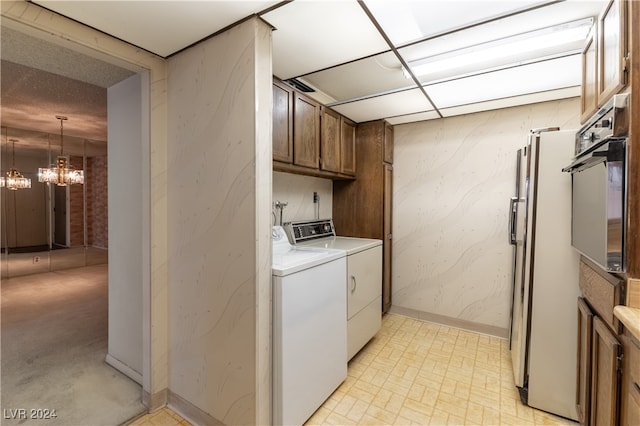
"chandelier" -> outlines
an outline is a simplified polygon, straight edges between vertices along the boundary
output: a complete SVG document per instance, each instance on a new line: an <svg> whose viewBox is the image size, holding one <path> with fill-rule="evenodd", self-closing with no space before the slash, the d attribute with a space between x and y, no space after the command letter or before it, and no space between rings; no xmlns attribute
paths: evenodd
<svg viewBox="0 0 640 426"><path fill-rule="evenodd" d="M83 170L75 170L68 162L67 157L63 156L63 122L68 119L66 116L61 116L57 115L56 119L60 120L60 145L61 147L60 154L57 158L57 163L48 167L50 168L39 168L38 175L38 182L53 183L59 186L65 186L75 184L84 184L84 175Z"/></svg>
<svg viewBox="0 0 640 426"><path fill-rule="evenodd" d="M15 167L15 145L16 139L11 139L8 141L12 142L12 166L6 174L6 177L0 177L0 187L5 187L10 190L14 190L31 188L31 179L24 177ZM6 140L6 134L5 137Z"/></svg>

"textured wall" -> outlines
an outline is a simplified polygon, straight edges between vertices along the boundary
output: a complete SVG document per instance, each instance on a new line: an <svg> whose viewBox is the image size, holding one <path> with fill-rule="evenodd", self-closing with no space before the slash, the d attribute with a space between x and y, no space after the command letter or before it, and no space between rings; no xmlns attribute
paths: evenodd
<svg viewBox="0 0 640 426"><path fill-rule="evenodd" d="M283 222L302 220L314 219L316 215L316 206L313 202L313 193L317 192L319 196L319 217L322 219L331 218L332 212L332 180L320 178L277 172L273 172L273 202L279 201L288 203L283 212ZM279 212L274 208L274 212L277 213L276 223L279 223Z"/></svg>
<svg viewBox="0 0 640 426"><path fill-rule="evenodd" d="M271 29L258 19L252 19L174 56L168 61L169 197L168 236L169 240L170 318L170 391L211 417L226 424L265 424L269 422L268 398L269 368L268 358L270 350L268 332L269 316L270 276L270 234L269 209L271 198Z"/></svg>
<svg viewBox="0 0 640 426"><path fill-rule="evenodd" d="M393 306L504 329L508 328L511 299L511 273L512 251L507 238L509 199L514 191L516 150L525 145L529 129L559 125L563 129L578 129L579 99L567 99L437 120L395 126L393 258Z"/></svg>

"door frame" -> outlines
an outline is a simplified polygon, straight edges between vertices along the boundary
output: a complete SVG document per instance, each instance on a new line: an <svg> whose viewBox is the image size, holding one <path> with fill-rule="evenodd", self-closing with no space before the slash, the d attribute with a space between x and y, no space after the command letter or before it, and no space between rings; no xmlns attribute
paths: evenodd
<svg viewBox="0 0 640 426"><path fill-rule="evenodd" d="M1 24L37 38L60 45L77 52L133 71L148 73L148 97L142 99L148 110L148 122L142 124L147 140L142 141L143 157L149 160L146 165L147 172L143 177L143 186L147 189L142 211L144 228L143 257L145 261L142 286L143 294L141 309L143 313L143 381L143 402L151 410L164 406L167 400L168 376L168 278L166 272L168 246L166 228L167 206L166 176L167 166L167 129L165 124L167 109L166 78L166 63L164 59L96 30L57 14L30 2L1 2Z"/></svg>

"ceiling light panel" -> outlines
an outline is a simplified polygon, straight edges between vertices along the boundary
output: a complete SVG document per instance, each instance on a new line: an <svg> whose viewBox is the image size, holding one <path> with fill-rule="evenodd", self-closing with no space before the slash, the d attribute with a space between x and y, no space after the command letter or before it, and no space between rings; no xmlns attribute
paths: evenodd
<svg viewBox="0 0 640 426"><path fill-rule="evenodd" d="M342 101L356 99L363 97L416 86L414 82L403 77L401 64L393 52L388 52L307 75L302 78L315 87L319 87L335 101Z"/></svg>
<svg viewBox="0 0 640 426"><path fill-rule="evenodd" d="M522 95L576 86L581 86L581 77L580 73L581 65L580 54L566 57L483 74L431 85L425 86L425 90L439 109Z"/></svg>
<svg viewBox="0 0 640 426"><path fill-rule="evenodd" d="M426 98L418 88L414 89L370 98L344 104L332 106L331 108L344 115L356 122L363 122L418 112L424 112L433 111L433 107L429 103Z"/></svg>
<svg viewBox="0 0 640 426"><path fill-rule="evenodd" d="M456 1L434 0L430 1L400 0L396 1L374 0L365 0L365 3L396 47L401 45L472 24L503 15L532 6L548 3L543 1L527 1L523 0L497 1L476 0L472 1Z"/></svg>
<svg viewBox="0 0 640 426"><path fill-rule="evenodd" d="M408 63L414 75L418 76L422 83L455 76L459 76L483 70L495 69L506 65L521 64L538 61L544 58L572 53L581 53L584 43L593 23L593 18L589 17L578 21L558 25L499 39L486 43L478 44L462 49L426 58ZM409 74L405 71L405 77L410 78Z"/></svg>
<svg viewBox="0 0 640 426"><path fill-rule="evenodd" d="M262 1L175 1L59 1L35 0L34 2L46 8L83 23L142 48L164 57L176 52L248 16L261 11L280 2L276 0Z"/></svg>
<svg viewBox="0 0 640 426"><path fill-rule="evenodd" d="M470 28L404 47L399 50L403 58L408 62L453 51L519 34L578 20L585 18L597 16L604 4L604 0L594 0L592 1L564 1L533 10L528 12L507 17Z"/></svg>
<svg viewBox="0 0 640 426"><path fill-rule="evenodd" d="M276 28L273 34L273 74L282 79L296 77L386 51L389 47L359 5L356 0L340 1L295 1L261 16Z"/></svg>

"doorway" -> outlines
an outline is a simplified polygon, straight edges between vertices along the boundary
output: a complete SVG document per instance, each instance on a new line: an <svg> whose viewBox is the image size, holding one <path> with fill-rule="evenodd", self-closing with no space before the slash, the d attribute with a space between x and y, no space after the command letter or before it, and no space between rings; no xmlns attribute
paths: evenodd
<svg viewBox="0 0 640 426"><path fill-rule="evenodd" d="M49 293L45 291L37 291L43 289L37 286L40 280L48 280L47 284L44 288L51 290L55 287L63 288L63 290L69 290L70 285L80 280L72 274L77 273L86 272L88 267L91 271L91 278L82 289L86 290L102 278L95 277L102 277L107 280L111 273L112 269L126 275L127 271L121 271L119 266L122 266L123 261L109 262L108 270L95 265L86 265L86 253L84 254L85 264L84 268L59 270L54 270L51 268L56 263L52 248L54 247L69 247L71 243L69 219L69 187L54 187L52 199L55 208L54 221L49 220L50 226L53 221L53 237L50 241L49 245L50 249L46 255L38 256L42 261L40 264L48 263L49 269L45 272L33 276L16 278L4 278L2 284L2 291L12 291L14 295L21 293L14 289L19 288L23 290L31 287L35 292L27 297L33 297L34 294L42 296ZM111 293L116 293L111 291L111 283L107 282L103 283L104 289L108 293L107 297L99 291L95 294L102 294L97 299L101 300L103 304L101 308L95 306L97 311L104 309L105 313L104 318L119 317L124 312L135 310L142 317L143 308L142 303L143 283L140 279L137 284L140 295L137 299L137 305L133 307L125 307L121 305L122 300L111 297ZM138 367L134 369L129 368L130 362L122 362L122 365L115 365L115 367L119 372L114 371L113 375L117 376L122 372L127 376L134 379L138 384L137 386L142 385L143 342L142 331L143 325L141 317L137 322L136 327L140 329L140 332L136 334L136 339L132 342L130 338L127 343L135 348L135 356L139 357ZM109 354L112 362L108 363L114 366L120 359L127 356L127 353L111 353L112 346L116 346L121 341L120 337L123 333L119 330L112 328L110 324L105 324L108 331ZM54 306L56 301L63 298L70 307L72 298L69 294L63 292L51 295L53 299L41 305L43 317L33 318L33 322L41 321L37 318L46 318L49 308ZM101 383L94 383L92 387L82 382L82 374L79 374L74 383L86 386L82 393L89 394L97 390L104 391L106 387L104 381ZM5 40L7 39L15 41L17 36L22 38L23 34L16 34L16 30L5 38L7 28L3 26L2 31L3 46L2 51L3 69L6 61L10 61L6 57ZM25 349L25 351L33 355L22 357L27 361L31 362L32 367L45 357L37 355L42 352L35 352ZM145 251L144 242L141 237L139 240L131 243L132 249L141 252ZM65 364L48 364L47 371L53 371L59 368L64 371L67 367ZM46 391L52 392L56 392L55 383L51 383L46 389L43 389L45 393L39 392L35 393L42 397L46 396ZM12 298L3 298L3 316L12 314L12 307L5 307L4 302ZM18 374L28 376L28 371L24 370L21 373L16 371L12 372L10 368L5 369L3 364L3 373L10 374ZM14 406L30 406L34 404L33 400L29 401L23 401L20 403L13 401ZM117 210L118 205L112 205L110 201L101 208L111 211ZM138 139L137 150L142 152L148 148L148 142L145 144L140 144L140 139ZM109 234L110 240L112 232L116 232L121 225L116 223L113 227L109 226ZM7 101L11 98L3 96L2 110L11 106ZM140 387L136 395L141 408L142 390ZM137 177L141 180L146 179L142 174L144 171L148 172L148 168L140 167L141 174ZM138 90L137 97L141 103L144 98L143 90ZM8 350L13 350L18 346L6 344L2 347ZM7 264L10 262L5 262L10 257L8 250L3 256L3 263ZM140 262L133 266L139 269L145 268L145 262ZM67 424L70 419L59 418L58 424ZM92 305L85 300L86 302L77 306L80 310L84 310L83 306ZM6 320L3 317L2 326L10 325L13 321ZM11 382L3 380L3 391L9 392L10 390L4 385ZM3 110L3 126L5 118L11 119L11 114L5 114ZM126 70L126 78L137 73ZM53 336L61 330L55 328L51 330ZM6 333L3 328L3 337L10 336L11 332ZM59 413L68 409L61 407L57 407ZM97 362L104 364L104 354L101 360L97 358ZM113 162L109 165L117 169L118 164ZM143 213L139 207L139 216L143 218ZM93 343L97 342L89 335L87 336ZM142 123L140 119L137 126L142 128ZM51 111L52 116L61 111ZM84 334L76 331L72 334L77 335ZM6 399L2 398L3 404L3 408L7 408L4 405ZM31 281L31 284L25 284L24 280ZM47 45L47 49L57 49L48 45ZM119 188L121 192L127 192L126 189ZM69 358L65 360L58 359L57 361L69 361ZM40 40L39 42L46 45L45 41ZM91 208L100 208L100 206L91 206ZM107 315L107 311L112 312L112 315ZM143 199L141 198L139 203L143 204ZM138 254L138 258L142 258L142 254ZM148 82L143 77L142 82ZM49 262L44 262L46 256ZM141 182L138 186L145 186ZM34 73L44 70L35 70ZM110 226L111 219L107 221ZM52 92L57 88L51 88ZM82 320L78 324L83 325ZM5 361L4 355L1 360ZM62 334L69 334L66 331ZM3 90L5 87L3 80ZM132 214L131 209L128 214ZM113 392L118 393L115 389ZM91 344L83 346L91 346ZM52 424L56 424L55 420ZM106 228L108 223L105 223ZM146 274L147 279L149 274ZM72 405L74 400L71 400ZM36 57L39 55L32 55ZM148 119L144 121L148 122ZM143 274L137 274L142 276Z"/></svg>

